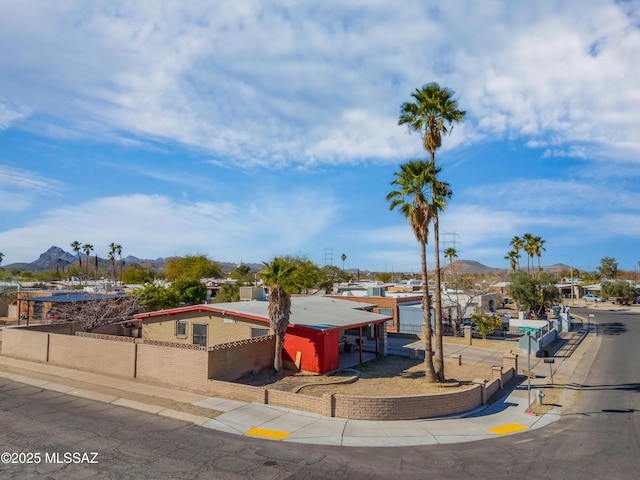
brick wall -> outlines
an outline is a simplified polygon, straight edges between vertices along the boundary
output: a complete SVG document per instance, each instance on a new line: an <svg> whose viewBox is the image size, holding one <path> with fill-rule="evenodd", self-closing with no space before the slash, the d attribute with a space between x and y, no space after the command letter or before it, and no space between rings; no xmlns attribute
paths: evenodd
<svg viewBox="0 0 640 480"><path fill-rule="evenodd" d="M176 386L204 390L208 389L208 352L205 350L154 345L142 343L138 345L136 375L139 379L163 383Z"/></svg>
<svg viewBox="0 0 640 480"><path fill-rule="evenodd" d="M4 328L2 334L2 355L31 361L44 362L48 361L49 337L48 333L29 330L25 328Z"/></svg>
<svg viewBox="0 0 640 480"><path fill-rule="evenodd" d="M251 373L256 372L273 365L275 346L275 336L268 336L224 345L217 349L208 352L208 378L226 381L231 381Z"/></svg>
<svg viewBox="0 0 640 480"><path fill-rule="evenodd" d="M266 403L266 388L240 384L216 380L209 380L208 382L207 391L213 395L220 396L220 397L244 401L251 402Z"/></svg>
<svg viewBox="0 0 640 480"><path fill-rule="evenodd" d="M49 334L49 363L75 369L131 378L135 375L135 353L136 345L130 342L109 340L97 338L64 335L60 334ZM128 339L127 337L114 337Z"/></svg>
<svg viewBox="0 0 640 480"><path fill-rule="evenodd" d="M408 420L435 417L468 411L482 404L482 385L474 385L468 389L438 394L396 397L360 397L334 394L335 403L334 416L341 418L367 420Z"/></svg>
<svg viewBox="0 0 640 480"><path fill-rule="evenodd" d="M321 397L291 393L272 389L268 389L266 396L266 403L273 405L316 413L326 416L332 416L332 402L331 395L326 394Z"/></svg>

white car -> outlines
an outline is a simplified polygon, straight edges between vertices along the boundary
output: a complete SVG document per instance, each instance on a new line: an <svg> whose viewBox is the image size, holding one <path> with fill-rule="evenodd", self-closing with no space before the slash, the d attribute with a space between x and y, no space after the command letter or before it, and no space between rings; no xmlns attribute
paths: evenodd
<svg viewBox="0 0 640 480"><path fill-rule="evenodd" d="M589 293L582 297L582 298L585 302L589 301L596 302L602 302L606 301L601 297L592 293Z"/></svg>

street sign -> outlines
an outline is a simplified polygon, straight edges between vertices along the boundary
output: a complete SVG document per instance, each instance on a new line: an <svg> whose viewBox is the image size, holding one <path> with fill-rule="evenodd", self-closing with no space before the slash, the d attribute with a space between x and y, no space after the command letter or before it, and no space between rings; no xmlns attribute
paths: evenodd
<svg viewBox="0 0 640 480"><path fill-rule="evenodd" d="M529 335L526 335L520 338L518 346L525 354L536 354L539 349L539 342L533 337Z"/></svg>
<svg viewBox="0 0 640 480"><path fill-rule="evenodd" d="M521 332L527 332L536 333L540 330L539 329L538 327L518 327L518 330Z"/></svg>
<svg viewBox="0 0 640 480"><path fill-rule="evenodd" d="M528 377L531 378L536 378L536 374L534 372L526 370L523 370L522 373L523 375Z"/></svg>

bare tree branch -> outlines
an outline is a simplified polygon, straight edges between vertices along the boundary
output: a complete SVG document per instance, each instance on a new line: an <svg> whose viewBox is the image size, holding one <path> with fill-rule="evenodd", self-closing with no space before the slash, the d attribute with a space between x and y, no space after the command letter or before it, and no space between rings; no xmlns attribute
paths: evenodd
<svg viewBox="0 0 640 480"><path fill-rule="evenodd" d="M133 315L141 310L137 298L131 295L121 296L108 296L99 294L95 294L91 299L62 303L51 309L47 315L48 319L53 323L64 323L73 322L78 323L80 330L88 332L105 325L130 319Z"/></svg>

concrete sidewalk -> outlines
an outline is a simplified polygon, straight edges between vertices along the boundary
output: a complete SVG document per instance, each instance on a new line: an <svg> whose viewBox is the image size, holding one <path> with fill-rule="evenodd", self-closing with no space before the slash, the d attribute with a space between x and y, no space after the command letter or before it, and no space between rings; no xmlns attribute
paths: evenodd
<svg viewBox="0 0 640 480"><path fill-rule="evenodd" d="M528 397L525 382L505 393L504 397L493 403L459 415L432 419L405 421L369 421L340 419L274 406L223 399L171 388L44 364L29 362L0 356L0 376L37 387L174 418L229 433L289 442L349 446L392 446L458 443L493 438L543 427L560 418L562 412L573 405L573 393L565 389L558 404L549 412L541 416L527 415ZM597 351L600 338L593 335L583 337L568 356L557 356L552 366L555 377L568 379L567 383L581 383ZM465 362L500 365L502 352L470 346L448 345L445 352L462 354ZM531 368L538 376L532 380L532 389L549 381L549 365L539 358L532 358ZM526 355L521 355L519 361L521 370L526 367ZM578 333L567 334L573 340L579 339ZM535 401L532 393L531 402Z"/></svg>

